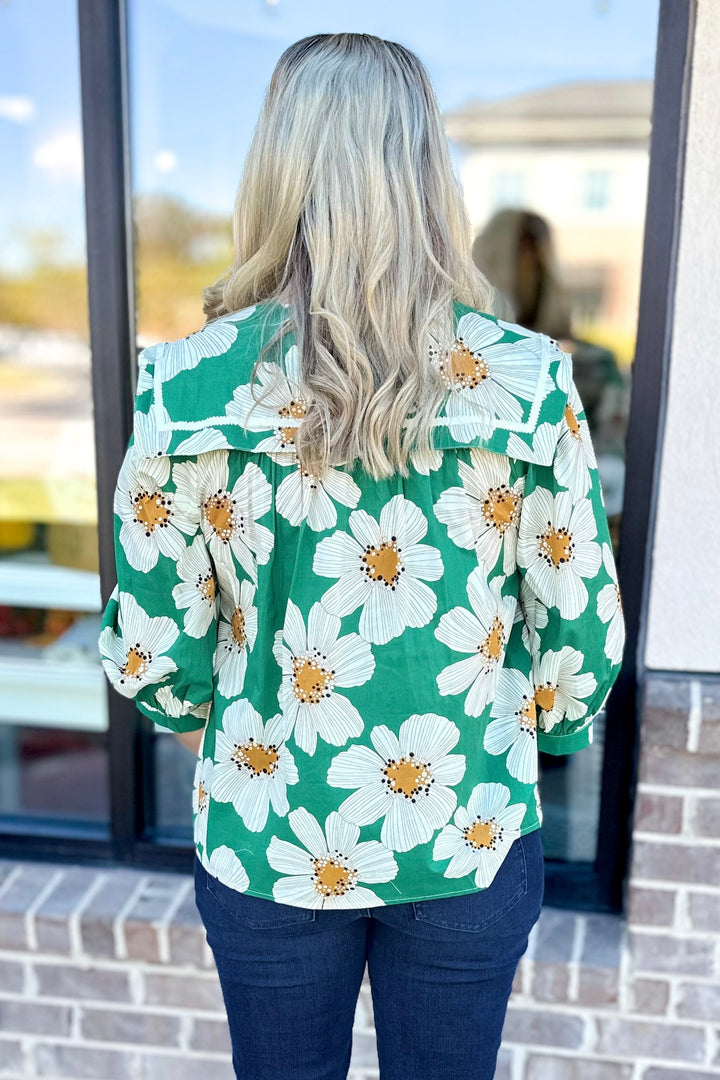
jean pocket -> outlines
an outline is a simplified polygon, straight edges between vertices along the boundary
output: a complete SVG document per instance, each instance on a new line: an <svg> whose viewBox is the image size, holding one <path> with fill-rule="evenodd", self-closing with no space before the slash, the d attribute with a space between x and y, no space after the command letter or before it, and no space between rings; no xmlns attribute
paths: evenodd
<svg viewBox="0 0 720 1080"><path fill-rule="evenodd" d="M529 884L528 869L522 837L518 837L510 846L504 859L491 883L487 886L474 892L460 895L413 902L413 911L416 919L437 927L468 932L480 932L501 920L519 904L528 893Z"/></svg>
<svg viewBox="0 0 720 1080"><path fill-rule="evenodd" d="M316 910L285 904L269 899L250 895L231 888L205 871L207 891L218 905L235 921L249 928L262 929L272 929L305 924L315 921Z"/></svg>

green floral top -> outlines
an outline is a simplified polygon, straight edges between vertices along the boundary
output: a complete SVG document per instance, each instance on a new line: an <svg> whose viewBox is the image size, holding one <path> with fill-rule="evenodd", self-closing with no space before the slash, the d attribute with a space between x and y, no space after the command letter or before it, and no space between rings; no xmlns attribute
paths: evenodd
<svg viewBox="0 0 720 1080"><path fill-rule="evenodd" d="M112 686L159 724L178 732L204 728L192 795L195 849L207 870L231 888L303 908L365 907L473 892L490 884L515 838L541 826L537 752L568 755L592 743L593 722L618 674L624 643L624 622L595 457L572 375L572 360L550 339L456 303L454 342L431 353L449 388L434 427L434 449L428 458L414 454L409 475L375 481L358 468L337 467L320 479L298 469L293 440L306 408L295 343L287 336L258 372L268 396L254 409L249 377L260 348L287 312L271 301L231 314L178 341L155 344L141 352L133 431L114 497L117 585L106 607L99 647Z"/></svg>

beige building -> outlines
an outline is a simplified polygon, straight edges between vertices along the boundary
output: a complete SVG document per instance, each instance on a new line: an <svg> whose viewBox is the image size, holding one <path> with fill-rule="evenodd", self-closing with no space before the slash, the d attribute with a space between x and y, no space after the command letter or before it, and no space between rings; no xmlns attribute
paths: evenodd
<svg viewBox="0 0 720 1080"><path fill-rule="evenodd" d="M632 337L636 326L646 194L652 89L650 80L565 83L490 102L476 101L445 115L445 130L457 149L459 174L474 229L479 231L496 211L508 206L528 208L547 218L553 229L556 249L563 277L572 294L575 318L582 324L596 324L613 334Z"/></svg>

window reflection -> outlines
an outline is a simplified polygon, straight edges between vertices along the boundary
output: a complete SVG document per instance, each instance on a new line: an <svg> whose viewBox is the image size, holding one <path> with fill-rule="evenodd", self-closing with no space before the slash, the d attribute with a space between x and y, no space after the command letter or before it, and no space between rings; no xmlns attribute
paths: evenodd
<svg viewBox="0 0 720 1080"><path fill-rule="evenodd" d="M0 5L0 379L0 770L0 815L93 820L106 819L106 694L96 646L100 615L94 451L89 352L76 4L69 0L37 0L32 4Z"/></svg>
<svg viewBox="0 0 720 1080"><path fill-rule="evenodd" d="M631 5L581 5L570 20L548 16L547 6L519 0L511 28L503 5L484 6L481 18L474 3L453 0L443 8L401 3L381 13L342 3L317 0L311 12L281 0L249 9L224 0L201 6L182 0L132 0L129 4L133 194L137 242L138 346L184 335L202 326L201 292L231 264L231 211L242 166L262 98L276 60L287 45L307 34L332 30L368 32L402 41L425 60L435 85L475 235L477 256L507 300L507 316L549 333L573 354L576 378L595 443L616 548L624 479L624 453L639 290L658 0L639 0ZM546 854L566 861L595 858L604 731L601 717L595 727L595 744L583 753L540 763ZM191 829L189 801L179 804L171 791L185 759L157 734L158 805L162 819Z"/></svg>

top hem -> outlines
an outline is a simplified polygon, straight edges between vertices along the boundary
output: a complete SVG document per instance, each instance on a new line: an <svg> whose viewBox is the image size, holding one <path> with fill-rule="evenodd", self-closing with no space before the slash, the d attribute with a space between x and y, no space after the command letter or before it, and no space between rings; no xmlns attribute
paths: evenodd
<svg viewBox="0 0 720 1080"><path fill-rule="evenodd" d="M489 886L482 888L468 888L452 893L427 894L400 898L386 901L382 904L372 905L359 905L355 910L359 911L371 907L385 907L405 903L419 903L427 900L440 899L448 899L454 897L482 891ZM242 890L242 895L278 902L274 896L255 892L249 890ZM534 823L525 828L520 830L519 835L523 836L540 828L542 823L536 819ZM304 905L291 905L314 911L343 911L354 910L349 908L309 908ZM196 858L200 858L196 848Z"/></svg>

